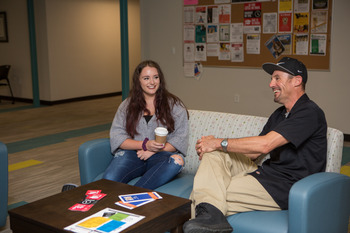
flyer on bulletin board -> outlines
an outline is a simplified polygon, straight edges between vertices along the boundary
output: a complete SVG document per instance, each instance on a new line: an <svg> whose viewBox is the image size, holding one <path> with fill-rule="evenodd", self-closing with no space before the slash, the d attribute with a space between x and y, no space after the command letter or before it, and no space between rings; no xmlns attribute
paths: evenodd
<svg viewBox="0 0 350 233"><path fill-rule="evenodd" d="M184 0L184 5L198 5L198 0Z"/></svg>

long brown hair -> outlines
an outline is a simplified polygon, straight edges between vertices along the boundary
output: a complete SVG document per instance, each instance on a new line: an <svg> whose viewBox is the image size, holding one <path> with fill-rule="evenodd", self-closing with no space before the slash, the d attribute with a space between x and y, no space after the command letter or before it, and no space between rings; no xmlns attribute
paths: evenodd
<svg viewBox="0 0 350 233"><path fill-rule="evenodd" d="M145 67L152 67L157 69L158 75L160 82L159 87L156 93L155 102L155 114L159 122L167 127L168 131L170 132L174 131L175 127L175 122L171 113L172 108L175 104L179 104L187 110L183 102L176 96L172 94L166 89L166 85L164 75L159 65L155 62L151 60L147 60L140 63L136 68L133 75L133 83L132 88L129 95L129 104L127 108L126 121L126 130L129 135L133 138L138 134L136 127L137 123L142 116L143 111L150 115L150 111L146 107L146 103L143 92L140 82L139 78L142 71ZM188 111L187 114L188 117Z"/></svg>

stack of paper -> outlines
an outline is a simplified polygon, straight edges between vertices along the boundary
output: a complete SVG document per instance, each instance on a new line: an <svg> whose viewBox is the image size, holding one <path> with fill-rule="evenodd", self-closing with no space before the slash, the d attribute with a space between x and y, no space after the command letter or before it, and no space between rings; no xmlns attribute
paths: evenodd
<svg viewBox="0 0 350 233"><path fill-rule="evenodd" d="M119 198L121 201L116 202L117 205L124 207L128 209L133 209L137 207L141 206L156 200L158 199L162 199L162 197L156 192L147 192L143 193L137 193L133 194L119 195Z"/></svg>

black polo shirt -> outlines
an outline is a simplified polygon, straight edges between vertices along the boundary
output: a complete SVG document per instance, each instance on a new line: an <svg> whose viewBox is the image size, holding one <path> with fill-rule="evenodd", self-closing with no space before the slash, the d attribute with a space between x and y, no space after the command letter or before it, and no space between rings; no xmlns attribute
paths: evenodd
<svg viewBox="0 0 350 233"><path fill-rule="evenodd" d="M285 145L277 148L270 152L271 158L265 161L255 172L251 173L263 186L274 199L281 209L288 209L288 197L291 186L299 180L311 174L324 171L326 166L327 148L327 124L324 113L305 93L295 104L288 115L286 117L286 110L284 106L277 109L269 118L260 135L264 135L271 131L274 131L280 134L290 142Z"/></svg>

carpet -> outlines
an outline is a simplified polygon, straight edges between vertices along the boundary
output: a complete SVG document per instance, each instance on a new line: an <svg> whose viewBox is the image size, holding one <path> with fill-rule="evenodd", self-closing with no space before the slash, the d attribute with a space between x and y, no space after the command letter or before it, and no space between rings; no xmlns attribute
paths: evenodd
<svg viewBox="0 0 350 233"><path fill-rule="evenodd" d="M8 143L6 144L8 151L9 154L15 153L31 149L63 142L68 139L85 135L102 131L109 130L111 126L111 123L107 123L109 124L105 124L93 126L85 128L68 131L59 133L32 138L25 140Z"/></svg>

